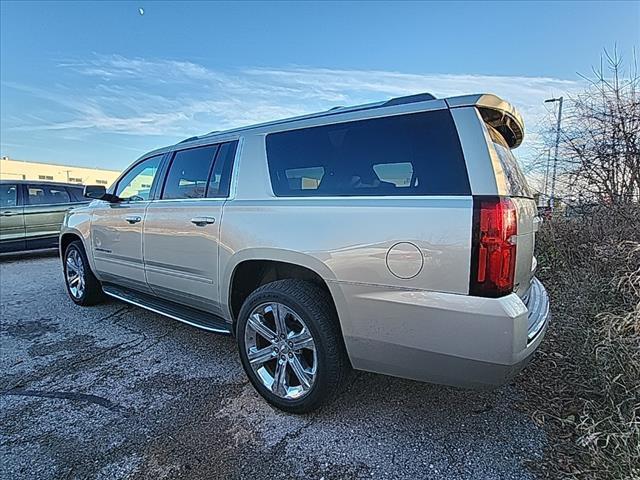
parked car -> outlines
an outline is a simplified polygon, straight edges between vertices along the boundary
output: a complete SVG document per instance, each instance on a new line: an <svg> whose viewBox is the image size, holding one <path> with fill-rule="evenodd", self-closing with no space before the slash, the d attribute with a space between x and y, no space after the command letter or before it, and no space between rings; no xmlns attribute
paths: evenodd
<svg viewBox="0 0 640 480"><path fill-rule="evenodd" d="M310 411L336 396L352 368L431 382L474 387L502 385L522 369L541 342L549 319L549 301L543 285L535 278L534 240L538 222L535 202L513 154L525 134L521 117L510 104L493 95L474 95L442 99L423 94L368 105L337 108L326 112L200 136L143 155L107 190L100 186L86 186L85 195L98 200L67 214L59 242L68 292L75 304L90 305L100 301L104 294L207 330L236 336L241 362L253 386L268 402L288 412Z"/></svg>
<svg viewBox="0 0 640 480"><path fill-rule="evenodd" d="M58 246L60 228L66 212L73 207L79 204L86 204L90 201L83 196L83 186L71 184L33 181L0 180L0 253L32 249L47 248L54 248Z"/></svg>

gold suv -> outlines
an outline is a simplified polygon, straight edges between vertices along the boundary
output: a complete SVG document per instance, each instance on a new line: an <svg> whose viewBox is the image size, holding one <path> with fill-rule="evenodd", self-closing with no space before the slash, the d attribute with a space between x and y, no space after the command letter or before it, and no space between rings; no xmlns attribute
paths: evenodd
<svg viewBox="0 0 640 480"><path fill-rule="evenodd" d="M446 384L473 386L501 385L522 369L541 341L549 318L549 301L543 285L535 278L534 241L539 222L535 201L512 153L522 142L525 127L519 113L503 99L486 94L440 99L421 94L367 105L336 108L316 114L203 135L142 155L108 190L99 186L86 187L85 194L95 201L67 214L59 242L70 299L81 306L98 302L105 294L212 332L234 335L247 376L260 394L276 407L293 412L310 411L337 395L351 368Z"/></svg>

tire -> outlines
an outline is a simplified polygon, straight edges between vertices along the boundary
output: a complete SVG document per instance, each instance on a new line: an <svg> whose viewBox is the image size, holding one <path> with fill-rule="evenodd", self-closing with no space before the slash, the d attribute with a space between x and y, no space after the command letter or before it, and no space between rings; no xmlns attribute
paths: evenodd
<svg viewBox="0 0 640 480"><path fill-rule="evenodd" d="M236 333L241 361L246 373L255 389L272 405L282 410L293 413L306 413L330 402L339 394L351 369L344 345L336 312L328 293L311 282L291 279L285 279L263 285L248 296L240 310ZM284 320L287 329L275 327L276 309ZM286 338L282 339L282 329L286 330ZM284 378L284 382L276 382L276 378ZM250 355L255 360L253 365L250 360ZM272 334L278 338L268 339ZM260 358L267 358L262 364ZM255 328L257 324L261 325L260 329Z"/></svg>
<svg viewBox="0 0 640 480"><path fill-rule="evenodd" d="M63 265L65 283L69 296L76 305L87 306L94 305L104 300L104 295L100 283L93 273L90 266L82 243L79 239L70 243L67 247L64 254Z"/></svg>

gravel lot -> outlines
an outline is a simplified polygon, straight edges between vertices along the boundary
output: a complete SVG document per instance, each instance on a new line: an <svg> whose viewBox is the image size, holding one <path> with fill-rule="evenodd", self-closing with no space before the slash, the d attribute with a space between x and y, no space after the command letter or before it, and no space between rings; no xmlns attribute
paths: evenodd
<svg viewBox="0 0 640 480"><path fill-rule="evenodd" d="M76 307L66 296L58 258L51 252L0 258L1 337L0 436L1 479L90 478L360 478L515 479L532 478L523 463L541 456L545 437L526 416L516 410L517 393L512 385L492 392L472 392L358 372L351 386L335 404L309 416L292 416L272 409L255 393L244 376L232 338L213 335L141 309L113 301L91 308Z"/></svg>

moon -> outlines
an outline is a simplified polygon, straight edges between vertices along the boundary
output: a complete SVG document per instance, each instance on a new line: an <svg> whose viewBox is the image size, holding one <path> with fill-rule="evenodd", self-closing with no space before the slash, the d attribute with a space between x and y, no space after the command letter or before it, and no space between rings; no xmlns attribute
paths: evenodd
<svg viewBox="0 0 640 480"><path fill-rule="evenodd" d="M142 15L140 16L144 15L144 10L143 8L139 8L138 10L140 15Z"/></svg>

